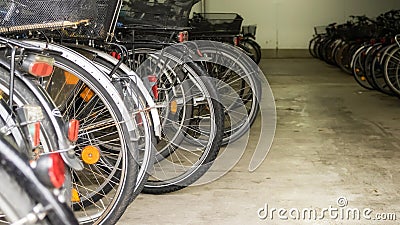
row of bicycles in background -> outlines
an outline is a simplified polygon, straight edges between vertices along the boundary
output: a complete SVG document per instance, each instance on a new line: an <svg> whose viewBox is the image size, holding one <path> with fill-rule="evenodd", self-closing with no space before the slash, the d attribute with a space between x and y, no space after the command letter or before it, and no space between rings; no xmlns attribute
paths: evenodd
<svg viewBox="0 0 400 225"><path fill-rule="evenodd" d="M256 41L256 33L257 25L252 25L242 26L243 18L237 13L195 13L190 17L193 6L201 0L194 0L190 1L186 0L173 1L169 0L163 1L151 1L137 0L135 1L126 1L122 8L116 30L117 40L127 43L132 42L133 36L137 45L142 42L158 43L158 45L162 45L190 40L212 40L230 44L240 48L244 51L258 64L262 58L260 45Z"/></svg>
<svg viewBox="0 0 400 225"><path fill-rule="evenodd" d="M315 27L315 34L309 44L309 50L311 55L328 63L339 67L345 72L353 75L358 84L367 89L372 90L376 90L391 96L400 96L399 70L400 66L400 48L399 44L400 22L400 10L392 10L379 15L376 19L371 19L365 16L351 16L351 20L339 25L334 23L324 27Z"/></svg>
<svg viewBox="0 0 400 225"><path fill-rule="evenodd" d="M227 151L223 146L232 145L247 133L259 113L262 90L262 74L257 65L257 49L250 49L254 44L255 27L245 27L253 31L240 34L218 32L213 36L203 36L207 31L195 33L195 22L188 28L188 16L192 7L198 0L153 1L137 0L4 0L0 4L0 171L3 181L0 187L0 223L9 224L115 224L127 208L140 193L162 194L176 191L189 186L197 181L208 171L222 151ZM204 15L197 15L193 20L204 24ZM165 24L168 20L176 25Z"/></svg>

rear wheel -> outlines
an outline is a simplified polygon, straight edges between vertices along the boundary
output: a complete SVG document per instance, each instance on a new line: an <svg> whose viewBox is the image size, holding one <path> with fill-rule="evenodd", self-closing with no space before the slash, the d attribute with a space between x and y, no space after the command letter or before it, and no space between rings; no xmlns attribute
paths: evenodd
<svg viewBox="0 0 400 225"><path fill-rule="evenodd" d="M250 53L252 54L254 62L257 64L259 64L261 60L262 56L261 49L260 45L255 41L251 39L247 38L245 38L240 41L240 44L247 48Z"/></svg>
<svg viewBox="0 0 400 225"><path fill-rule="evenodd" d="M131 195L134 191L137 174L137 150L136 135L134 131L129 129L127 123L135 123L129 118L125 118L122 111L123 103L114 101L116 92L113 96L110 92L114 86L109 82L109 86L103 86L94 76L78 65L60 56L53 56L56 61L53 75L45 79L43 84L46 89L59 108L62 114L67 120L77 118L80 122L79 137L75 149L76 154L84 163L84 171L72 171L73 175L72 184L72 206L78 219L81 224L115 223L133 199ZM98 76L103 76L100 70Z"/></svg>
<svg viewBox="0 0 400 225"><path fill-rule="evenodd" d="M223 109L219 102L219 96L210 80L202 76L201 69L195 63L182 63L179 58L181 54L171 54L164 52L156 52L148 49L136 50L137 58L147 59L136 69L145 81L149 75L156 75L157 80L153 87L157 87L153 95L158 106L162 127L162 136L156 145L156 162L153 170L144 188L144 193L160 194L179 190L188 186L196 181L208 171L218 154L222 138L223 126Z"/></svg>
<svg viewBox="0 0 400 225"><path fill-rule="evenodd" d="M396 48L391 51L385 61L384 66L384 75L386 82L393 92L397 94L398 95L400 95L400 76L399 78L400 72L400 48Z"/></svg>
<svg viewBox="0 0 400 225"><path fill-rule="evenodd" d="M366 47L363 48L365 49L360 50L354 57L353 61L353 65L352 69L353 71L353 75L357 83L364 88L370 90L374 90L374 87L371 86L366 79L365 71L364 66L364 62Z"/></svg>

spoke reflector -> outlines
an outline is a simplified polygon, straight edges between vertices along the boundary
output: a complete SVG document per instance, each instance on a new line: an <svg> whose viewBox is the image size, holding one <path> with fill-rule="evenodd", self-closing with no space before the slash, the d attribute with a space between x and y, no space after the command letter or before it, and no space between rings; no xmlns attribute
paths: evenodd
<svg viewBox="0 0 400 225"><path fill-rule="evenodd" d="M87 146L82 150L82 154L81 154L83 162L90 165L94 164L98 162L100 158L100 150L97 148L93 146Z"/></svg>

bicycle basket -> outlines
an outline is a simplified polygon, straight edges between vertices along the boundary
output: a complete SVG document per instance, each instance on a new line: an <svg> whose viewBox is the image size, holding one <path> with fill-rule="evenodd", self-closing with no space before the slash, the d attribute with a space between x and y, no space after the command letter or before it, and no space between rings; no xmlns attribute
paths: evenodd
<svg viewBox="0 0 400 225"><path fill-rule="evenodd" d="M29 30L48 29L60 28L74 26L80 23L89 21L95 17L96 11L91 8L96 0L4 0L0 2L0 33L16 32Z"/></svg>
<svg viewBox="0 0 400 225"><path fill-rule="evenodd" d="M234 13L195 13L191 21L191 25L192 29L191 33L196 32L196 33L211 32L215 32L227 34L239 34L241 30L241 26L244 19L238 14Z"/></svg>
<svg viewBox="0 0 400 225"><path fill-rule="evenodd" d="M256 36L256 32L257 26L255 25L249 25L247 26L242 26L242 34L245 36L249 35L250 36L254 37Z"/></svg>
<svg viewBox="0 0 400 225"><path fill-rule="evenodd" d="M125 25L151 25L159 27L184 27L188 26L189 15L194 4L195 4L201 0L166 0L162 1L148 0L125 0L124 5L121 11L119 18L119 22Z"/></svg>
<svg viewBox="0 0 400 225"><path fill-rule="evenodd" d="M327 27L325 26L316 26L315 28L314 26L314 31L315 35L319 35L326 34L327 32Z"/></svg>
<svg viewBox="0 0 400 225"><path fill-rule="evenodd" d="M96 15L87 26L82 26L75 34L69 36L73 36L83 38L98 39L108 41L113 38L116 25L118 17L122 4L122 0L96 0L92 6L92 8L96 11Z"/></svg>

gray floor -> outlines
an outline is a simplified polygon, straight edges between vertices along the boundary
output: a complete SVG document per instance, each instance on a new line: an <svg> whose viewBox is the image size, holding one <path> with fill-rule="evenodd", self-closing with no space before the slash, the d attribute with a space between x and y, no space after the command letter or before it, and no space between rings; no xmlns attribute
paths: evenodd
<svg viewBox="0 0 400 225"><path fill-rule="evenodd" d="M118 224L125 224L399 224L395 222L373 220L369 221L361 215L361 220L346 220L346 212L350 209L358 209L362 213L364 209L371 209L370 217L374 218L377 213L397 213L400 221L400 138L400 103L399 99L374 92L362 90L351 77L330 66L311 58L293 58L289 59L263 59L262 67L272 87L276 100L278 117L277 130L274 142L268 157L260 168L252 173L247 170L258 126L255 126L247 151L239 163L227 174L218 180L206 185L188 188L178 192L161 196L141 195L129 208ZM304 209L315 210L320 217L324 208L335 207L344 215L344 219L334 219L336 214L332 214L333 220L327 212L323 220L280 219L278 213L274 211L274 218L260 219L256 212L267 204L269 212L273 208L291 210L293 216L297 216L295 209L300 211L300 218ZM347 199L346 207L339 207L337 200L342 197Z"/></svg>

